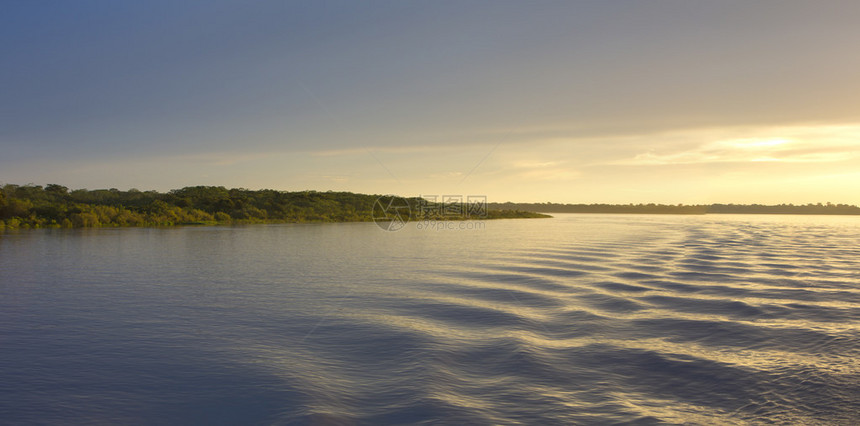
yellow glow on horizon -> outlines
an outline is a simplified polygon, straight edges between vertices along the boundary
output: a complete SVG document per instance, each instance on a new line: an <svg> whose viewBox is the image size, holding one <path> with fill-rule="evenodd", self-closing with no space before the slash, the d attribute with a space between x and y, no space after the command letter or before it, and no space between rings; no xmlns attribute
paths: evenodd
<svg viewBox="0 0 860 426"><path fill-rule="evenodd" d="M733 146L739 148L766 148L784 145L790 142L789 140L783 139L766 139L764 140L759 140L739 141L734 143Z"/></svg>
<svg viewBox="0 0 860 426"><path fill-rule="evenodd" d="M808 125L806 126L788 126L776 128L767 127L734 129L701 129L667 133L661 137L663 149L651 149L635 154L632 158L611 162L617 165L648 165L652 166L686 164L764 162L801 163L818 162L838 162L860 157L860 125ZM687 141L702 141L691 147Z"/></svg>

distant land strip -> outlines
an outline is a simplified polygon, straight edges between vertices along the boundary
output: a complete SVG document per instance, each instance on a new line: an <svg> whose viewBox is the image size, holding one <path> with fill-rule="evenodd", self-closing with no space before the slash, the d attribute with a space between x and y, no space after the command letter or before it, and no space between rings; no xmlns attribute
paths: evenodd
<svg viewBox="0 0 860 426"><path fill-rule="evenodd" d="M416 197L408 198L340 192L254 190L207 186L186 187L162 193L155 191L105 189L89 190L84 189L70 190L63 185L51 184L46 186L6 184L0 187L0 230L24 228L72 228L276 223L333 222L365 222L380 218L380 205L389 217L397 214L397 220L471 220L518 218L545 218L550 216L533 212L501 209L487 209L486 204L480 205L478 211L460 206L446 206ZM388 207L395 201L393 209Z"/></svg>
<svg viewBox="0 0 860 426"><path fill-rule="evenodd" d="M107 189L88 190L84 189L70 190L63 185L51 184L46 186L6 184L0 187L0 229L35 228L69 228L273 223L334 222L372 222L379 212L373 209L377 201L387 204L393 197L345 192L295 191L229 189L219 186L196 186L173 190L167 192ZM481 212L468 211L466 205L462 210L416 197L406 198L394 197L408 204L408 218L405 214L403 220L452 220L550 217L543 213L660 214L704 215L709 214L860 215L860 206L826 203L798 205L788 204L771 205L749 204L671 205L663 204L570 204L548 203L486 203Z"/></svg>
<svg viewBox="0 0 860 426"><path fill-rule="evenodd" d="M506 202L504 203L488 203L489 209L509 209L531 211L545 213L596 213L639 214L686 214L693 215L716 214L776 214L799 215L860 215L860 207L844 204L821 203L800 205L788 204L771 205L751 204L718 204L698 205L636 204L569 204L547 203L518 203Z"/></svg>

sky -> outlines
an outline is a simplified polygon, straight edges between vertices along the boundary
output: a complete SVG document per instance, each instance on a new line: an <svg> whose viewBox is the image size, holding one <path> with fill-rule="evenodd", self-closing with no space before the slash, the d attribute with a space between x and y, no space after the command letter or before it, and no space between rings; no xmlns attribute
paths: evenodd
<svg viewBox="0 0 860 426"><path fill-rule="evenodd" d="M860 204L860 2L767 0L535 1L165 1L127 2L82 0L74 2L0 1L0 183L65 185L71 188L165 190L197 185L404 195L485 195L492 202L625 203L795 203L826 202Z"/></svg>

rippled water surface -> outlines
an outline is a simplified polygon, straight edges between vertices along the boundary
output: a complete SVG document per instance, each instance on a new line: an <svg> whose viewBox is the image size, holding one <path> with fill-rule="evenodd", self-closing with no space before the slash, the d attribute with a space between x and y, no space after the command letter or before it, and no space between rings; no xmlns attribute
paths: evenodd
<svg viewBox="0 0 860 426"><path fill-rule="evenodd" d="M555 218L487 221L482 229L433 231L410 227L390 233L368 223L152 229L39 230L0 233L0 424L440 424L749 423L858 424L860 409L860 217L559 215Z"/></svg>

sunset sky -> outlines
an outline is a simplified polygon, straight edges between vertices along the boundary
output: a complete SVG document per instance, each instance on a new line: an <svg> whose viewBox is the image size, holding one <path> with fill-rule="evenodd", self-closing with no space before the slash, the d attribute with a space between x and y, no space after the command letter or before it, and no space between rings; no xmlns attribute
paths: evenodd
<svg viewBox="0 0 860 426"><path fill-rule="evenodd" d="M294 190L342 190L366 193L487 195L490 201L617 203L793 203L826 202L860 204L860 1L656 1L507 2L495 1L305 1L2 2L0 20L0 183L59 183L73 188L168 189L197 185Z"/></svg>

